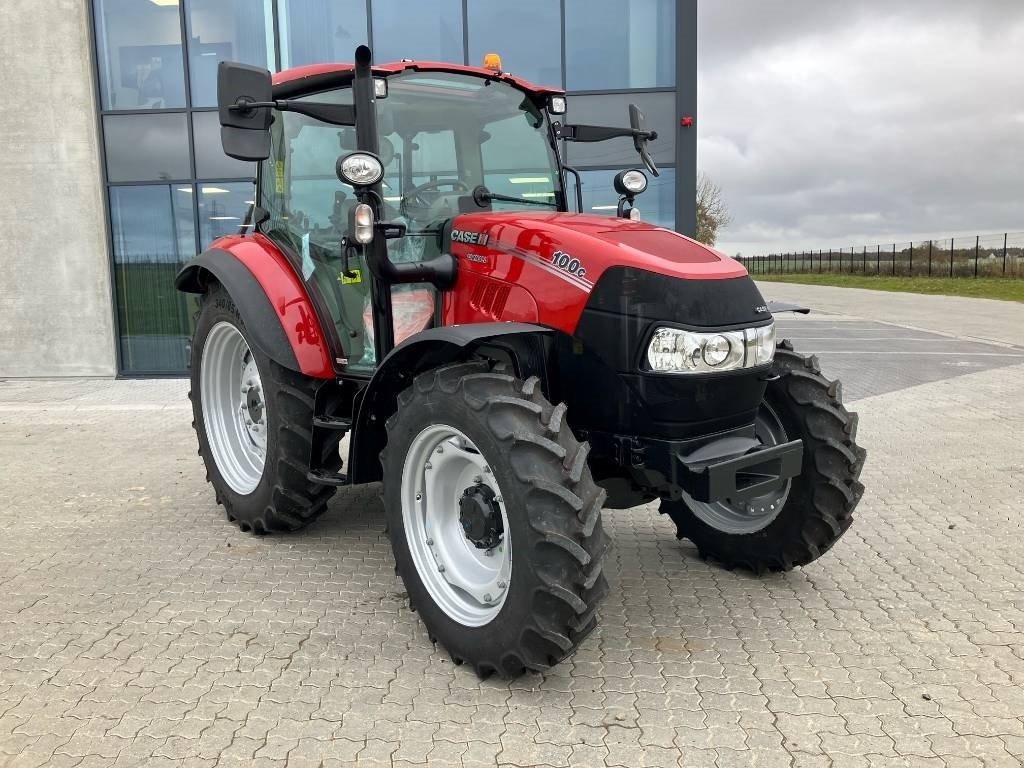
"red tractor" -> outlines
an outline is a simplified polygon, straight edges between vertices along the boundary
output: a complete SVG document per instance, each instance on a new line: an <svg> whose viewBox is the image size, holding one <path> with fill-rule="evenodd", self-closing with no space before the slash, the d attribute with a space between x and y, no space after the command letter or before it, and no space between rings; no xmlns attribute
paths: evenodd
<svg viewBox="0 0 1024 768"><path fill-rule="evenodd" d="M310 66L279 73L233 63L220 64L219 109L224 151L236 159L259 161L255 201L240 234L221 238L179 272L176 286L201 297L191 352L191 395L199 447L218 501L244 532L296 531L317 519L337 486L380 481L396 568L431 637L482 676L546 669L571 653L595 626L606 583L602 568L609 544L601 523L602 508L629 508L655 499L704 557L757 572L787 570L818 558L845 533L863 489L858 479L866 453L855 444L856 416L843 409L839 384L823 378L816 361L775 340L773 312L801 309L767 304L741 264L684 236L643 222L634 203L648 181L639 169L619 173L614 184L621 197L615 219L571 212L560 142L630 137L650 173L657 175L642 114L631 105L629 129L563 124L564 92L530 84L499 69L410 61L374 66L364 45L351 65Z"/></svg>

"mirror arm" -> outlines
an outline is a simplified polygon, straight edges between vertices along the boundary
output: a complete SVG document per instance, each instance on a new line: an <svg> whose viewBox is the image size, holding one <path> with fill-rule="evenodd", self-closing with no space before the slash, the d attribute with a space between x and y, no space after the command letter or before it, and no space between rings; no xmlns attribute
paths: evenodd
<svg viewBox="0 0 1024 768"><path fill-rule="evenodd" d="M313 102L306 102L295 100L277 100L261 102L248 101L243 98L227 108L231 111L238 112L245 116L260 108L270 108L285 111L292 111L319 119L333 124L344 125L355 125L355 111L353 106L348 105Z"/></svg>
<svg viewBox="0 0 1024 768"><path fill-rule="evenodd" d="M625 137L639 139L643 141L656 140L658 135L656 131L650 131L628 128L623 128L577 124L558 126L556 137L567 141L584 142L598 142L620 137Z"/></svg>

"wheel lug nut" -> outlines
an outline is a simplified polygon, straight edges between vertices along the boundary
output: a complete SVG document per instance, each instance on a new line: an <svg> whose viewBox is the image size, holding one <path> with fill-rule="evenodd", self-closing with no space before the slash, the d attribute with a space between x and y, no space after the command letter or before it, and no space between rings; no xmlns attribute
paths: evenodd
<svg viewBox="0 0 1024 768"><path fill-rule="evenodd" d="M436 453L440 454L443 453L443 448L442 446L438 446L436 449Z"/></svg>
<svg viewBox="0 0 1024 768"><path fill-rule="evenodd" d="M432 538L427 538L426 541L427 546L433 546L434 544L434 542Z"/></svg>
<svg viewBox="0 0 1024 768"><path fill-rule="evenodd" d="M440 573L444 573L445 571L445 566L442 564L438 564L438 570Z"/></svg>
<svg viewBox="0 0 1024 768"><path fill-rule="evenodd" d="M428 470L432 469L432 465L430 462L426 462L423 469Z"/></svg>
<svg viewBox="0 0 1024 768"><path fill-rule="evenodd" d="M492 599L490 594L489 593L484 595L484 601L489 603Z"/></svg>
<svg viewBox="0 0 1024 768"><path fill-rule="evenodd" d="M507 587L507 583L503 581L498 581L497 584L498 588L503 590Z"/></svg>
<svg viewBox="0 0 1024 768"><path fill-rule="evenodd" d="M416 493L415 498L417 501L421 501L422 499L422 493Z"/></svg>

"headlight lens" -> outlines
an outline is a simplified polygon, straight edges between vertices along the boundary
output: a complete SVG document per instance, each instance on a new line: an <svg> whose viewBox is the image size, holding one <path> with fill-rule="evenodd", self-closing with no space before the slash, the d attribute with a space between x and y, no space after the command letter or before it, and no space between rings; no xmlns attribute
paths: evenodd
<svg viewBox="0 0 1024 768"><path fill-rule="evenodd" d="M647 351L648 362L654 371L672 373L692 373L726 371L756 366L771 362L774 356L775 346L774 324L763 327L716 333L702 333L672 328L658 328L653 335Z"/></svg>

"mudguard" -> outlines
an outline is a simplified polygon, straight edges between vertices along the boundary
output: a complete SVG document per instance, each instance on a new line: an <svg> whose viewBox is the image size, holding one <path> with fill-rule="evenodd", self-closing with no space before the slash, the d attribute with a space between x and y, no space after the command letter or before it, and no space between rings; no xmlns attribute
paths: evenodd
<svg viewBox="0 0 1024 768"><path fill-rule="evenodd" d="M268 240L259 236L237 236L218 239L213 247L194 258L176 275L175 286L179 291L204 294L212 278L221 283L231 296L254 343L274 361L285 367L311 377L327 379L335 377L329 346L306 290L283 254Z"/></svg>
<svg viewBox="0 0 1024 768"><path fill-rule="evenodd" d="M362 394L353 427L347 472L350 484L372 482L383 479L379 456L386 443L385 421L396 411L398 394L409 386L418 374L439 366L467 359L473 350L483 346L500 350L510 358L517 374L523 377L538 375L544 380L549 344L555 331L542 326L524 323L497 322L433 328L418 333L401 343L383 359Z"/></svg>
<svg viewBox="0 0 1024 768"><path fill-rule="evenodd" d="M776 314L788 312L803 314L809 314L811 310L807 307L800 305L771 300L766 302L768 310L772 315Z"/></svg>

